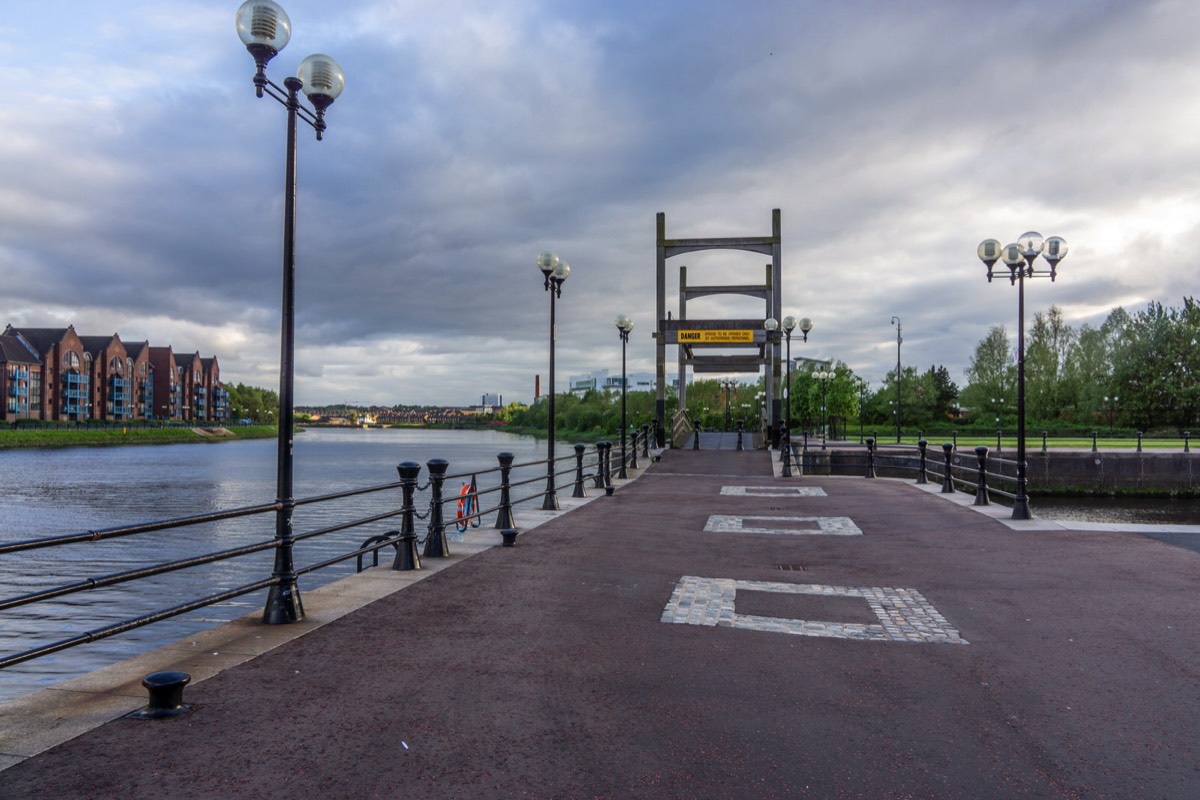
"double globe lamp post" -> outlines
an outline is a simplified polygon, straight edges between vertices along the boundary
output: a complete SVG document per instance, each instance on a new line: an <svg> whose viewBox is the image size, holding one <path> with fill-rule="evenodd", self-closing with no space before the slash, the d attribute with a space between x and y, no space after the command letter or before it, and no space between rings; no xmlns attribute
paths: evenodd
<svg viewBox="0 0 1200 800"><path fill-rule="evenodd" d="M626 315L622 314L615 317L614 324L618 331L622 344L622 374L621 397L621 461L617 479L628 479L627 468L627 388L626 365L626 351L630 333L634 326L634 322Z"/></svg>
<svg viewBox="0 0 1200 800"><path fill-rule="evenodd" d="M547 470L547 483L542 510L558 510L559 506L555 486L555 354L556 329L555 304L556 298L561 297L561 288L570 273L570 266L551 251L544 251L536 258L536 263L544 278L544 289L550 293L550 337L549 360Z"/></svg>
<svg viewBox="0 0 1200 800"><path fill-rule="evenodd" d="M1012 519L1028 519L1032 518L1027 491L1027 468L1025 438L1024 315L1024 282L1026 278L1047 277L1054 281L1058 264L1067 254L1067 243L1060 237L1045 239L1037 232L1031 231L1021 235L1016 243L1001 246L998 240L988 239L980 243L976 254L986 266L988 283L994 278L993 266L997 260L1002 260L1009 269L1010 283L1018 286L1018 372L1017 489L1012 515ZM1049 264L1049 269L1036 269L1035 264L1039 255Z"/></svg>
<svg viewBox="0 0 1200 800"><path fill-rule="evenodd" d="M295 258L296 184L297 120L301 119L313 129L319 141L326 129L324 113L344 89L344 73L335 60L323 54L310 55L300 63L296 76L285 78L283 88L267 78L265 70L268 63L290 40L291 22L283 8L271 0L246 0L235 13L237 34L255 61L256 71L253 81L257 97L269 95L287 110L287 140L285 158L282 315L277 459L276 542L274 567L263 619L269 625L302 621L304 614L293 563L293 513L294 509L292 444L294 417L293 396L294 376ZM308 99L311 109L299 102L301 90Z"/></svg>
<svg viewBox="0 0 1200 800"><path fill-rule="evenodd" d="M807 342L807 335L812 330L813 324L809 318L803 318L798 321L793 315L784 316L782 325L786 338L785 419L787 435L783 444L784 449L783 462L783 477L791 477L790 454L790 439L792 431L792 417L791 413L792 403L792 390L790 344L792 333L798 326L803 336L803 341Z"/></svg>

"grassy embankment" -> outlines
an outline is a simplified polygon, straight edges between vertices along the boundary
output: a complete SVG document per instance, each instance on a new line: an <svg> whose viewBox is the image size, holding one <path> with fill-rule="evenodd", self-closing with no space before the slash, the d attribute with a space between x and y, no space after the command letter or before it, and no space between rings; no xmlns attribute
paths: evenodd
<svg viewBox="0 0 1200 800"><path fill-rule="evenodd" d="M59 428L0 428L0 448L107 446L155 444L200 443L276 437L275 426L259 425L224 428L188 428L184 427L150 428L135 427L116 429L92 429L63 426Z"/></svg>

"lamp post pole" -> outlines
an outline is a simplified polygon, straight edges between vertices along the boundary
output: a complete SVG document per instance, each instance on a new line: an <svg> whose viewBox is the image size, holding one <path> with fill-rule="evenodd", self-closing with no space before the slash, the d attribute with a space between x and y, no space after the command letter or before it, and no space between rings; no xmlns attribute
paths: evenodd
<svg viewBox="0 0 1200 800"><path fill-rule="evenodd" d="M626 351L629 335L635 324L627 315L622 314L615 317L614 324L618 330L622 344L622 375L621 398L621 462L617 479L627 479L627 416L627 389L626 366Z"/></svg>
<svg viewBox="0 0 1200 800"><path fill-rule="evenodd" d="M901 444L901 367L900 348L902 341L902 330L900 318L894 315L890 321L897 326L897 352L896 385L897 394L896 405L896 440L897 444Z"/></svg>
<svg viewBox="0 0 1200 800"><path fill-rule="evenodd" d="M857 381L857 387L859 391L859 410L860 432L860 444L863 444L864 440L863 417L867 384L861 377Z"/></svg>
<svg viewBox="0 0 1200 800"><path fill-rule="evenodd" d="M826 449L826 443L828 423L827 404L826 388L827 382L834 374L828 371L821 370L812 372L812 379L820 381L821 388L821 414L822 436L822 450Z"/></svg>
<svg viewBox="0 0 1200 800"><path fill-rule="evenodd" d="M286 12L272 0L247 0L238 9L235 20L237 33L257 64L254 82L257 96L269 95L287 109L287 128L285 162L280 377L277 449L277 476L275 554L272 580L262 620L269 625L296 622L305 618L293 562L294 532L293 461L294 383L295 255L297 120L302 119L314 129L317 139L321 140L326 129L324 113L344 89L344 74L335 60L322 54L310 55L301 62L296 76L286 78L282 88L266 77L265 66L290 40L291 24ZM312 106L312 111L300 103L299 94L303 90Z"/></svg>
<svg viewBox="0 0 1200 800"><path fill-rule="evenodd" d="M536 263L544 278L544 289L550 293L550 336L549 359L548 415L547 464L547 481L542 510L558 510L559 506L555 486L555 373L556 311L555 302L557 297L561 297L561 286L570 274L570 266L551 251L544 251L536 258Z"/></svg>
<svg viewBox="0 0 1200 800"><path fill-rule="evenodd" d="M1030 231L1019 236L1018 242L1001 247L996 239L981 241L976 253L988 270L987 277L990 284L993 277L993 264L1002 258L1010 272L1010 282L1018 286L1018 377L1017 396L1018 414L1017 447L1017 490L1012 515L1013 519L1032 519L1027 492L1027 468L1025 438L1024 308L1024 282L1025 278L1048 277L1054 282L1057 265L1067 254L1067 243L1059 237L1044 239L1038 232ZM1033 265L1040 254L1050 265L1049 271L1037 271Z"/></svg>

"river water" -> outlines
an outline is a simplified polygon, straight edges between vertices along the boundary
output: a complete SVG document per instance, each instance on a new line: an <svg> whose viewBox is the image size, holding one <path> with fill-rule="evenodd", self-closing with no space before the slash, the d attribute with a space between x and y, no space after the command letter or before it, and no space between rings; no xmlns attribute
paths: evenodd
<svg viewBox="0 0 1200 800"><path fill-rule="evenodd" d="M273 502L276 488L276 443L275 439L199 444L0 451L0 471L6 478L5 500L0 509L0 541L6 542L124 525ZM395 482L397 463L414 460L422 465L421 484L429 482L425 462L434 457L448 459L450 475L496 468L498 452L513 452L516 465L545 458L545 441L494 431L387 429L310 429L296 436L294 448L294 497L301 498ZM6 656L267 577L272 571L273 550L0 612L0 653ZM274 536L274 513L110 540L30 551L0 557L0 597L11 597L74 581L270 539ZM266 590L0 670L0 702L133 656L264 607ZM298 534L340 521L400 509L401 492L390 490L334 503L297 507L293 527ZM300 567L356 549L368 536L399 528L399 517L297 543L294 562ZM354 573L353 559L301 577L302 592ZM513 489L514 502L544 490L544 481ZM513 481L541 474L541 467L514 472ZM556 448L557 455L575 460L571 444ZM498 494L481 499L484 510L498 504ZM459 492L460 481L447 481L446 494ZM481 488L499 483L494 476L480 481ZM419 512L427 501L427 494L417 499Z"/></svg>

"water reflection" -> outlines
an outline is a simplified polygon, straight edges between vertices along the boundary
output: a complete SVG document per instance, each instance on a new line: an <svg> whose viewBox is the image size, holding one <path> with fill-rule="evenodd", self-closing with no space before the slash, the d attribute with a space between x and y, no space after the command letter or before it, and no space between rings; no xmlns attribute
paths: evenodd
<svg viewBox="0 0 1200 800"><path fill-rule="evenodd" d="M0 542L110 527L272 502L276 487L274 439L214 444L143 446L0 452L0 468L14 480L0 514ZM493 431L435 431L392 429L315 429L296 436L294 454L294 494L299 498L396 482L398 462L446 458L452 474L495 468L499 451L513 452L518 463L544 458L544 442ZM270 575L274 551L268 550L231 560L82 593L0 613L0 653L9 654L90 631L121 620L240 586ZM70 582L273 539L273 513L165 531L0 557L0 587L7 598ZM19 696L62 679L112 663L262 608L266 590L0 671L0 700ZM293 525L297 534L357 518L400 509L399 489L296 508ZM296 566L312 564L356 548L369 536L400 527L398 517L297 543ZM354 572L353 560L302 577L301 590L311 589ZM534 495L543 485L514 488L514 499ZM557 451L573 461L574 453L568 444ZM459 486L447 484L447 493L456 493Z"/></svg>

